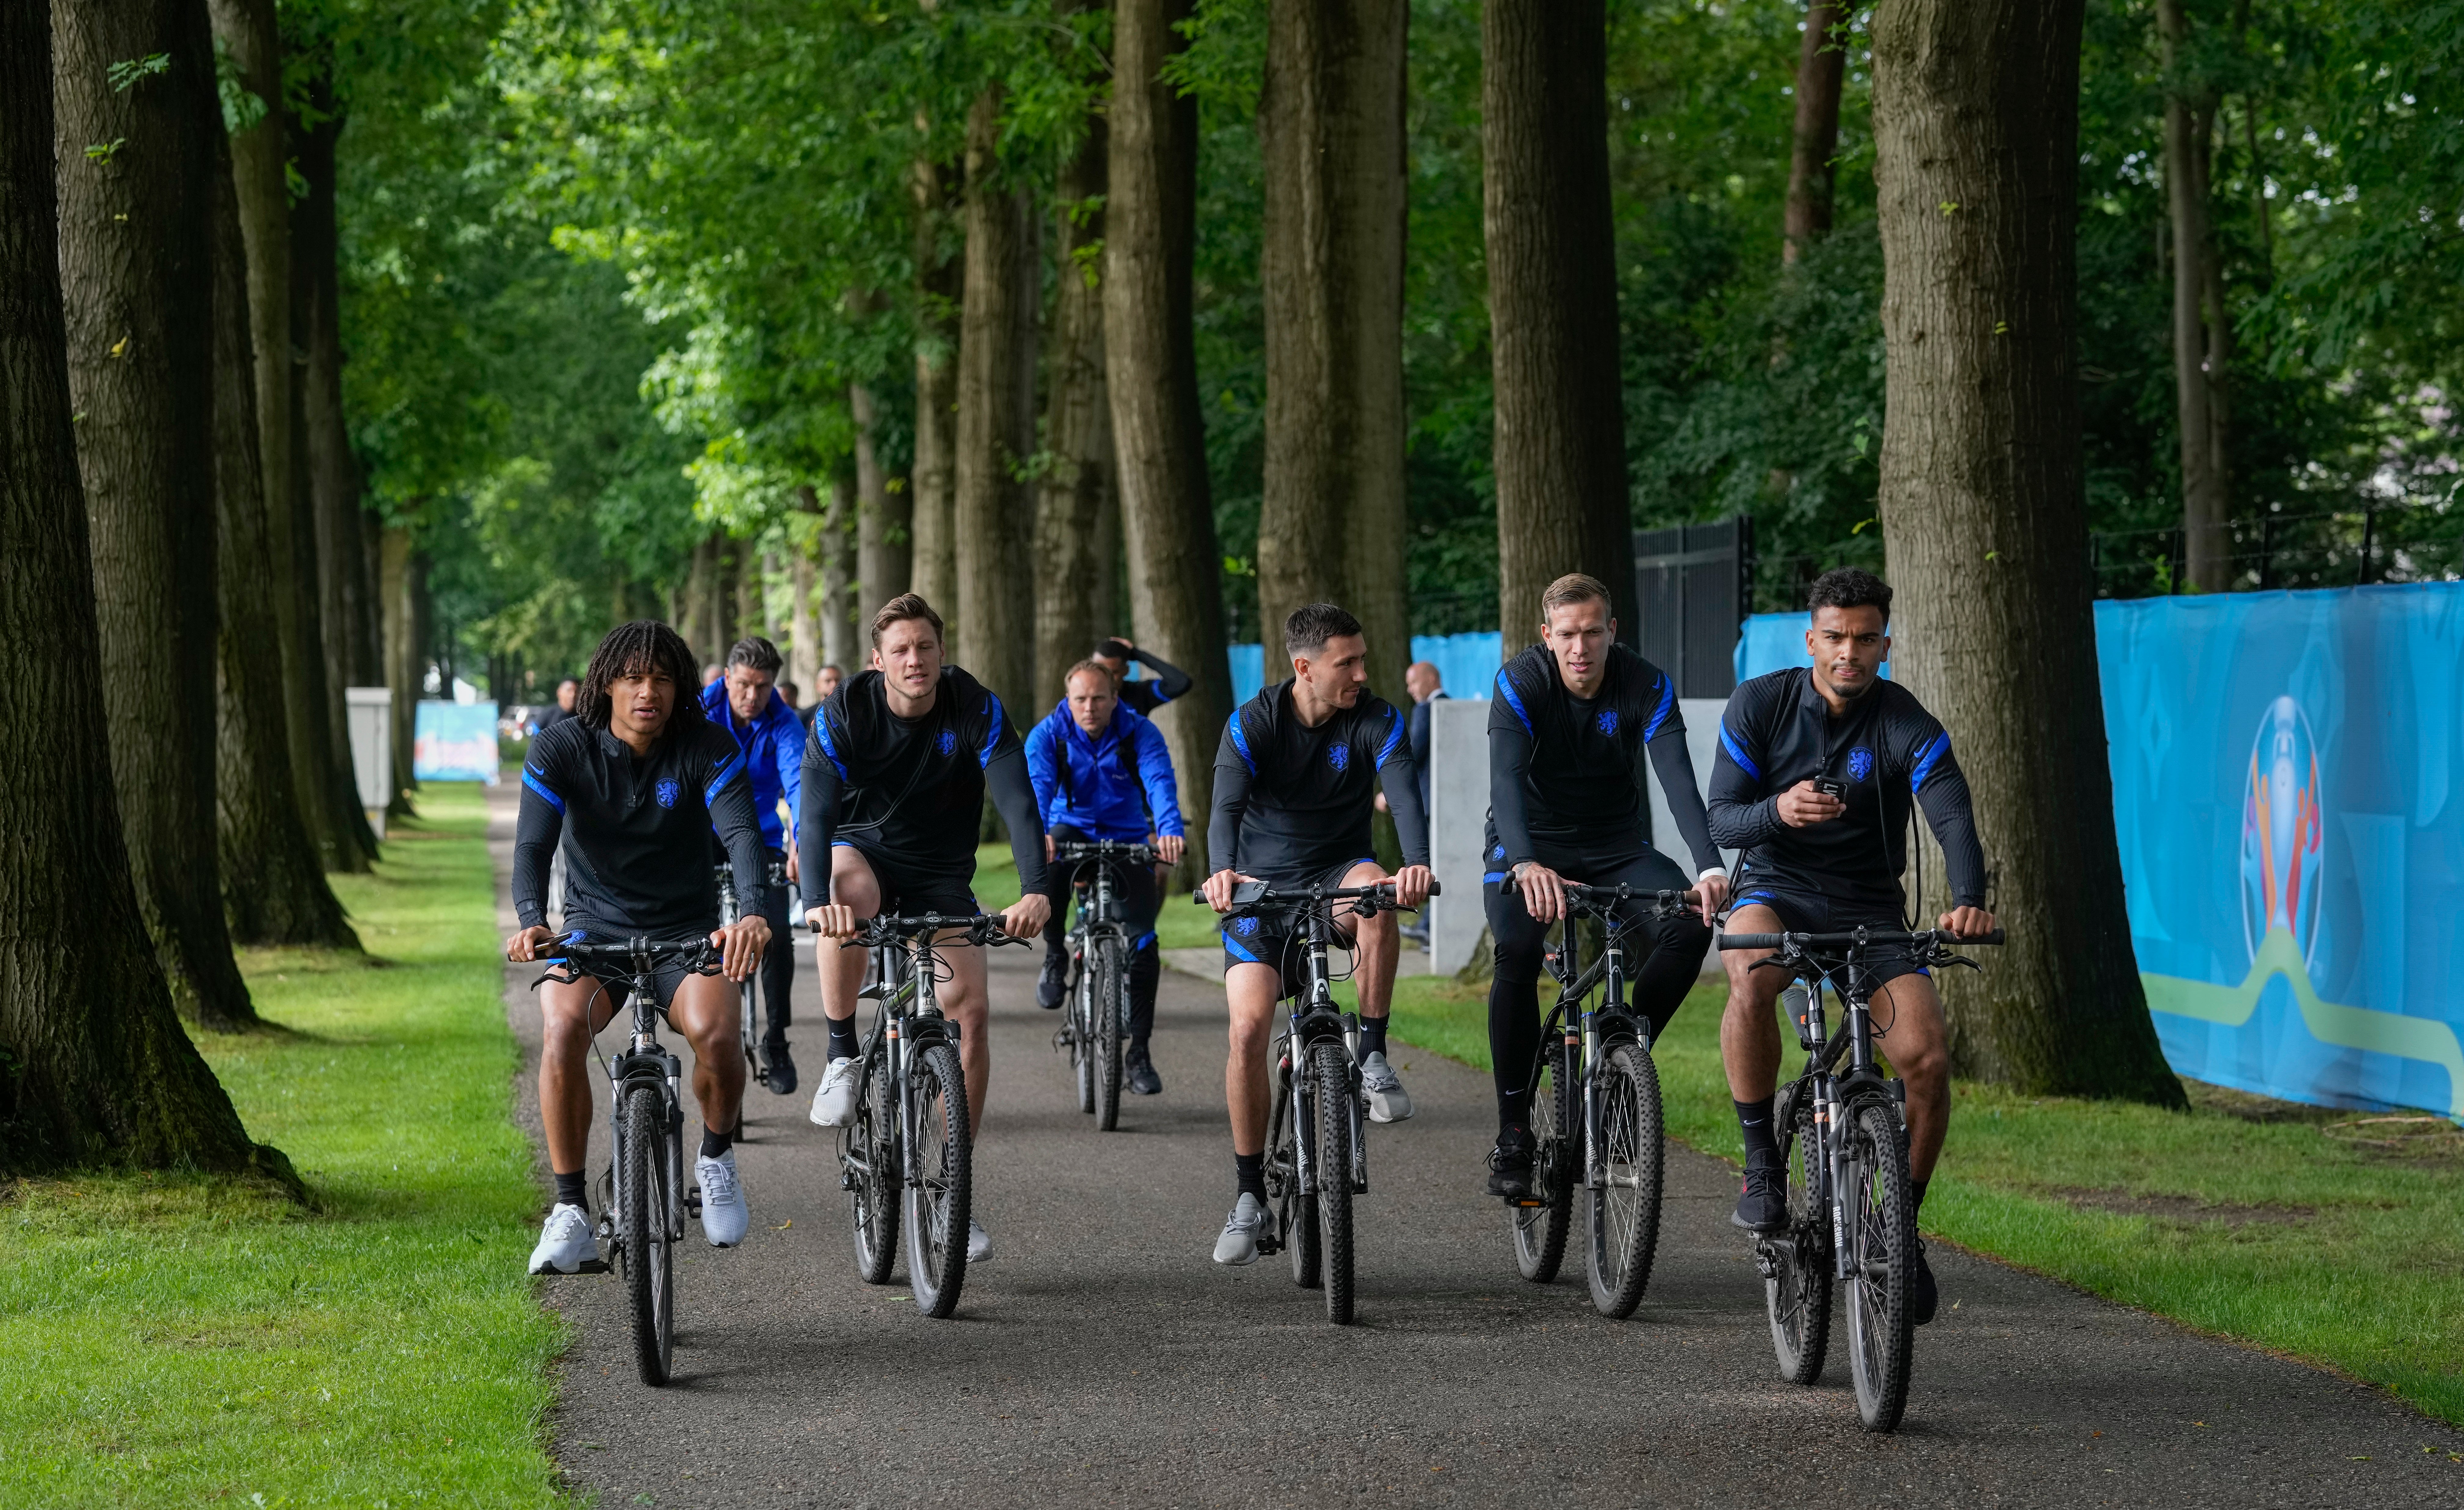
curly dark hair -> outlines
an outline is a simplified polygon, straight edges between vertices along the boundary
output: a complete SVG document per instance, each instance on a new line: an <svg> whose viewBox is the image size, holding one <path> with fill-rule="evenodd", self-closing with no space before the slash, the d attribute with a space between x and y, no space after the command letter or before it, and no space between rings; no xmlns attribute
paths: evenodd
<svg viewBox="0 0 2464 1510"><path fill-rule="evenodd" d="M622 677L665 674L676 687L675 703L664 733L703 722L694 656L683 638L666 624L653 620L639 620L625 624L606 633L593 654L577 693L575 715L592 729L607 729L610 719L609 686Z"/></svg>
<svg viewBox="0 0 2464 1510"><path fill-rule="evenodd" d="M1880 578L1859 568L1840 567L1824 572L1811 586L1808 601L1809 611L1817 611L1824 607L1850 608L1869 606L1878 608L1887 620L1893 597L1893 589Z"/></svg>

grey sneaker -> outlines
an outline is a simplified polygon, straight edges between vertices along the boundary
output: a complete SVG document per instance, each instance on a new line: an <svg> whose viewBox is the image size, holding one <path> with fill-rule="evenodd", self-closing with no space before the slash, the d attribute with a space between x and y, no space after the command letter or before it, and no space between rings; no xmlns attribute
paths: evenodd
<svg viewBox="0 0 2464 1510"><path fill-rule="evenodd" d="M1389 1123L1410 1119L1413 1113L1411 1100L1382 1052L1372 1052L1362 1061L1363 1086L1373 1122Z"/></svg>
<svg viewBox="0 0 2464 1510"><path fill-rule="evenodd" d="M749 1228L749 1210L737 1172L733 1148L716 1157L697 1156L695 1166L695 1177L701 1192L701 1222L708 1243L715 1248L731 1248L741 1244Z"/></svg>
<svg viewBox="0 0 2464 1510"><path fill-rule="evenodd" d="M1256 1196L1245 1191L1240 1194L1214 1249L1213 1257L1216 1263L1230 1266L1245 1266L1259 1259L1259 1238L1268 1219L1268 1211Z"/></svg>
<svg viewBox="0 0 2464 1510"><path fill-rule="evenodd" d="M604 1271L588 1216L582 1208L561 1203L551 1210L529 1263L530 1275L561 1275Z"/></svg>
<svg viewBox="0 0 2464 1510"><path fill-rule="evenodd" d="M852 1057L829 1059L813 1100L808 1119L817 1125L834 1127L847 1125L854 1120L860 1060Z"/></svg>

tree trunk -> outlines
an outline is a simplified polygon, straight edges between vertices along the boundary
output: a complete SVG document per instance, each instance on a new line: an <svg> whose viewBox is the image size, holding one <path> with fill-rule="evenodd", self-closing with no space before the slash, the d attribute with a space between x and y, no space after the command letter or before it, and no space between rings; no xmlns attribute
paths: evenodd
<svg viewBox="0 0 2464 1510"><path fill-rule="evenodd" d="M845 670L856 659L855 605L851 573L855 516L858 508L854 477L844 473L832 478L830 502L821 533L822 598L821 645L825 660Z"/></svg>
<svg viewBox="0 0 2464 1510"><path fill-rule="evenodd" d="M1205 875L1211 866L1204 843L1215 751L1232 702L1221 598L1221 558L1212 509L1194 342L1193 300L1199 121L1197 101L1159 78L1165 61L1187 43L1178 29L1191 13L1190 0L1116 0L1103 277L1106 384L1115 447L1134 638L1193 676L1195 686L1157 714L1174 760L1190 849L1180 876Z"/></svg>
<svg viewBox="0 0 2464 1510"><path fill-rule="evenodd" d="M401 818L414 815L407 795L416 786L413 769L416 703L422 693L422 644L418 600L424 562L413 546L410 527L397 523L384 529L379 581L384 606L382 631L385 660L385 680L392 695L389 734L392 748L391 797L386 810L388 817Z"/></svg>
<svg viewBox="0 0 2464 1510"><path fill-rule="evenodd" d="M917 289L916 407L913 452L911 587L946 616L954 611L957 598L954 524L958 363L964 267L951 230L955 193L940 167L920 160L915 166L913 184Z"/></svg>
<svg viewBox="0 0 2464 1510"><path fill-rule="evenodd" d="M766 621L760 606L761 588L758 560L751 542L737 539L732 542L731 559L734 580L733 597L735 628L729 644L747 637L765 634Z"/></svg>
<svg viewBox="0 0 2464 1510"><path fill-rule="evenodd" d="M1993 952L1982 974L1944 982L1956 1068L2034 1093L2118 1096L2180 1106L2184 1096L2160 1053L2134 962L2115 837L2101 704L2097 695L2077 380L2075 252L2080 0L1886 0L1874 13L1875 115L1884 279L1887 419L1881 459L1881 515L1895 586L1893 673L1944 722L1960 752L2011 944ZM2081 655L2048 658L2047 647L2077 647Z"/></svg>
<svg viewBox="0 0 2464 1510"><path fill-rule="evenodd" d="M1041 482L1035 519L1036 570L1035 708L1047 708L1065 696L1065 673L1114 627L1110 602L1117 563L1114 536L1105 528L1114 478L1110 416L1105 389L1104 308L1098 261L1104 241L1105 137L1102 114L1090 114L1087 139L1060 176L1057 254L1059 283L1048 368L1045 444L1050 455Z"/></svg>
<svg viewBox="0 0 2464 1510"><path fill-rule="evenodd" d="M816 584L815 559L825 544L818 526L810 543L801 543L793 529L790 533L791 609L790 617L790 651L787 657L787 677L797 682L801 694L809 699L818 681L819 667L827 660L813 602ZM800 484L796 490L796 512L814 517L821 511L817 496L810 484Z"/></svg>
<svg viewBox="0 0 2464 1510"><path fill-rule="evenodd" d="M181 1015L218 1032L253 1024L256 1018L231 952L216 860L216 643L211 223L214 112L210 35L203 11L182 0L119 6L62 3L54 16L58 162L58 278L64 293L78 459L89 517L92 577L100 638L77 656L97 683L138 900ZM108 78L112 64L157 55L173 59L167 70L117 90ZM105 157L89 156L89 144L122 144Z"/></svg>
<svg viewBox="0 0 2464 1510"><path fill-rule="evenodd" d="M1840 0L1812 0L1808 6L1795 81L1795 111L1790 177L1784 214L1783 263L1793 264L1808 245L1830 232L1834 218L1836 156L1845 56L1844 31L1849 12Z"/></svg>
<svg viewBox="0 0 2464 1510"><path fill-rule="evenodd" d="M2167 78L2164 126L2165 176L2172 235L2172 327L2182 481L2185 572L2190 588L2206 591L2229 590L2233 574L2227 532L2229 480L2221 444L2222 417L2218 411L2224 375L2221 366L2211 364L2211 341L2205 314L2214 253L2210 221L2208 169L2214 102L2211 93L2175 75L2189 40L2189 23L2181 0L2156 0L2161 53Z"/></svg>
<svg viewBox="0 0 2464 1510"><path fill-rule="evenodd" d="M1501 626L1507 654L1536 635L1541 594L1557 576L1582 569L1607 583L1622 635L1630 644L1639 626L1635 607L1607 139L1604 8L1600 0L1486 0L1483 10L1483 142L1485 241L1492 339Z"/></svg>
<svg viewBox="0 0 2464 1510"><path fill-rule="evenodd" d="M216 815L223 904L231 938L241 944L321 945L357 949L359 942L323 875L320 856L299 814L285 723L278 627L266 588L272 577L266 527L245 261L227 137L214 131L211 222L215 499L219 621L217 633Z"/></svg>
<svg viewBox="0 0 2464 1510"><path fill-rule="evenodd" d="M1019 417L1032 421L1031 390L1021 403L1022 261L1034 255L1021 192L1004 181L997 158L1002 93L996 86L979 96L970 110L968 125L965 278L958 371L953 520L957 575L953 656L1014 709L1028 707L1033 692L1033 611L1031 501L1016 472L1035 448L1031 429L1022 434Z"/></svg>
<svg viewBox="0 0 2464 1510"><path fill-rule="evenodd" d="M1313 0L1270 0L1261 130L1265 183L1263 266L1266 377L1265 451L1258 566L1261 617L1270 680L1280 674L1280 626L1290 610L1317 598L1343 603L1367 631L1374 688L1398 699L1409 650L1404 581L1404 417L1401 338L1406 198L1404 121L1408 0L1361 0L1335 6Z"/></svg>
<svg viewBox="0 0 2464 1510"><path fill-rule="evenodd" d="M708 664L725 647L717 643L719 635L719 614L716 607L719 588L719 542L714 534L702 538L693 548L684 593L681 629L699 663Z"/></svg>
<svg viewBox="0 0 2464 1510"><path fill-rule="evenodd" d="M856 428L854 457L859 512L856 578L854 588L855 620L868 626L871 615L887 600L909 590L912 569L912 533L913 489L904 485L892 492L879 459L874 435L879 417L873 393L860 383L849 387L849 402Z"/></svg>

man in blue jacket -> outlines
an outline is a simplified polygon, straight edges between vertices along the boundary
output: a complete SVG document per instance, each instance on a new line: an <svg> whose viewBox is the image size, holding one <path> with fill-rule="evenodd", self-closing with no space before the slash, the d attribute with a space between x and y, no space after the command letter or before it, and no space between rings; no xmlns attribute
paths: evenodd
<svg viewBox="0 0 2464 1510"><path fill-rule="evenodd" d="M754 635L732 646L722 677L705 685L700 694L705 719L732 735L744 758L768 868L782 864L789 881L798 877L791 827L781 816L781 798L792 814L799 804L805 728L775 688L782 658L771 640ZM758 899L747 899L769 922L771 936L759 973L766 1021L763 1055L769 1068L767 1089L781 1097L796 1090L797 1077L786 1038L795 959L789 925L787 887L765 885Z"/></svg>
<svg viewBox="0 0 2464 1510"><path fill-rule="evenodd" d="M1024 746L1030 779L1050 843L1098 841L1151 844L1164 867L1180 859L1185 842L1171 761L1162 734L1148 719L1120 702L1110 668L1091 658L1072 667L1066 680L1067 698L1026 736ZM1156 872L1141 867L1116 870L1117 888L1134 942L1130 970L1132 995L1131 1046L1124 1066L1126 1086L1135 1095L1157 1095L1162 1087L1148 1052L1161 963L1154 925L1161 899ZM1058 1010L1066 996L1067 965L1063 910L1057 906L1044 935L1046 952L1037 991L1040 1006Z"/></svg>

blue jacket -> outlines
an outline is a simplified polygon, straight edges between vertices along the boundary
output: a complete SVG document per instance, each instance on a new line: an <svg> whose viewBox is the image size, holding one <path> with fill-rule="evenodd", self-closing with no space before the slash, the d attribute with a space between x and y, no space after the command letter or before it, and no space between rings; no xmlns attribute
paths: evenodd
<svg viewBox="0 0 2464 1510"><path fill-rule="evenodd" d="M1107 730L1091 739L1076 725L1065 699L1028 733L1023 744L1030 780L1046 828L1067 824L1095 839L1135 843L1151 834L1178 835L1184 833L1172 764L1165 741L1154 722L1125 705L1116 707Z"/></svg>
<svg viewBox="0 0 2464 1510"><path fill-rule="evenodd" d="M732 736L744 758L763 844L770 849L783 849L786 835L778 809L782 796L792 813L800 801L802 762L807 731L795 713L774 690L770 701L749 728L737 726L728 703L723 677L702 689L700 699L706 718Z"/></svg>

